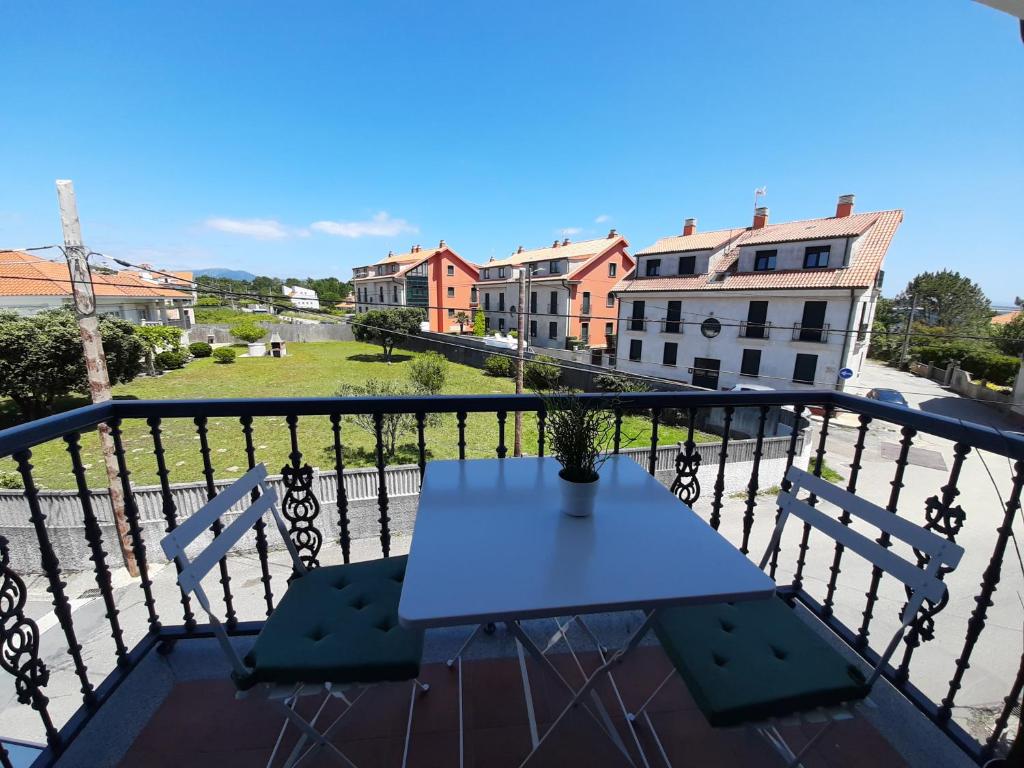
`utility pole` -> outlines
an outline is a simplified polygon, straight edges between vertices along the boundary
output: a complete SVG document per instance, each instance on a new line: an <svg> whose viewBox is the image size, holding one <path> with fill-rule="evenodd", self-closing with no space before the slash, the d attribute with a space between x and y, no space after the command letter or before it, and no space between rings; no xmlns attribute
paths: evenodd
<svg viewBox="0 0 1024 768"><path fill-rule="evenodd" d="M87 251L83 244L73 184L71 180L56 180L56 186L65 246L64 250L70 274L75 310L81 336L91 399L94 404L112 400L111 388L96 312L95 296L87 259ZM108 425L100 424L97 428L109 484L109 496L121 551L126 567L131 575L137 577L139 573L129 537L129 529L125 513L124 495L120 480L113 442Z"/></svg>
<svg viewBox="0 0 1024 768"><path fill-rule="evenodd" d="M517 353L515 387L517 395L522 394L524 378L524 370L526 323L526 282L529 265L523 264L519 271L517 313ZM522 457L522 412L518 410L515 413L514 446L514 457Z"/></svg>
<svg viewBox="0 0 1024 768"><path fill-rule="evenodd" d="M905 364L908 354L909 344L911 331L916 309L916 294L911 294L911 304L905 331L900 358L900 368Z"/></svg>

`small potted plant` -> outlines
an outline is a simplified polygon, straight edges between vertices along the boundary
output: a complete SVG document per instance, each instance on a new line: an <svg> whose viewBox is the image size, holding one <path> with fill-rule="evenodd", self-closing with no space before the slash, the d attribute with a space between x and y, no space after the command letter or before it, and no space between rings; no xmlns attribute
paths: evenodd
<svg viewBox="0 0 1024 768"><path fill-rule="evenodd" d="M600 483L599 470L609 456L604 450L614 429L613 414L598 402L570 395L546 398L548 415L546 427L551 453L562 466L559 475L561 511L573 517L586 517L592 514Z"/></svg>
<svg viewBox="0 0 1024 768"><path fill-rule="evenodd" d="M233 337L247 343L249 357L261 357L266 355L266 345L260 341L265 337L267 332L265 328L253 322L241 322L231 327L230 332Z"/></svg>

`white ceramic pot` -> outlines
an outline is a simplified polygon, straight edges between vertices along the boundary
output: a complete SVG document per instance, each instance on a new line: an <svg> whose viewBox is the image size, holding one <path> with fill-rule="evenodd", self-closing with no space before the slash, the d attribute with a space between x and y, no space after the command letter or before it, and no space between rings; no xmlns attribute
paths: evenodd
<svg viewBox="0 0 1024 768"><path fill-rule="evenodd" d="M266 355L266 344L263 342L248 343L248 357L261 357Z"/></svg>
<svg viewBox="0 0 1024 768"><path fill-rule="evenodd" d="M582 483L565 480L560 471L559 476L560 497L561 503L560 508L563 513L575 517L586 517L592 515L599 485L599 477L590 482Z"/></svg>

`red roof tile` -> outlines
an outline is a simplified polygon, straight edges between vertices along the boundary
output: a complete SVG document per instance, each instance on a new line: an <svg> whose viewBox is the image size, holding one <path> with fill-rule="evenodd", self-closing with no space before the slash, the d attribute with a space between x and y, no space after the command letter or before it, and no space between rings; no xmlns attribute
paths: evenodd
<svg viewBox="0 0 1024 768"><path fill-rule="evenodd" d="M71 296L70 276L66 264L49 261L23 252L13 251L0 251L0 296ZM96 272L92 273L94 291L97 296L106 297L114 296L139 297L190 298L189 292L161 286L142 280L138 275L125 271L109 275Z"/></svg>
<svg viewBox="0 0 1024 768"><path fill-rule="evenodd" d="M747 230L743 227L738 229L720 230L696 233L691 235L679 235L662 238L647 248L638 252L636 256L703 250L716 250L732 240L744 234Z"/></svg>

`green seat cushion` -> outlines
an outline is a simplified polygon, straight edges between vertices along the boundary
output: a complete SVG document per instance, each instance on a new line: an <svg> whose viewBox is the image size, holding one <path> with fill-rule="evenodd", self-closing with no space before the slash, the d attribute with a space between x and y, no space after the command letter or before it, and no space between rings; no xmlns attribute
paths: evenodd
<svg viewBox="0 0 1024 768"><path fill-rule="evenodd" d="M235 680L240 688L248 688L257 683L365 683L408 680L419 675L424 633L400 627L397 612L408 558L403 556L353 564L317 568L294 580L263 628L245 661L252 671L242 679Z"/></svg>
<svg viewBox="0 0 1024 768"><path fill-rule="evenodd" d="M697 703L712 726L728 726L864 698L868 692L863 675L820 637L778 597L763 600L668 609L659 613L654 622L654 630L668 656L685 681Z"/></svg>

